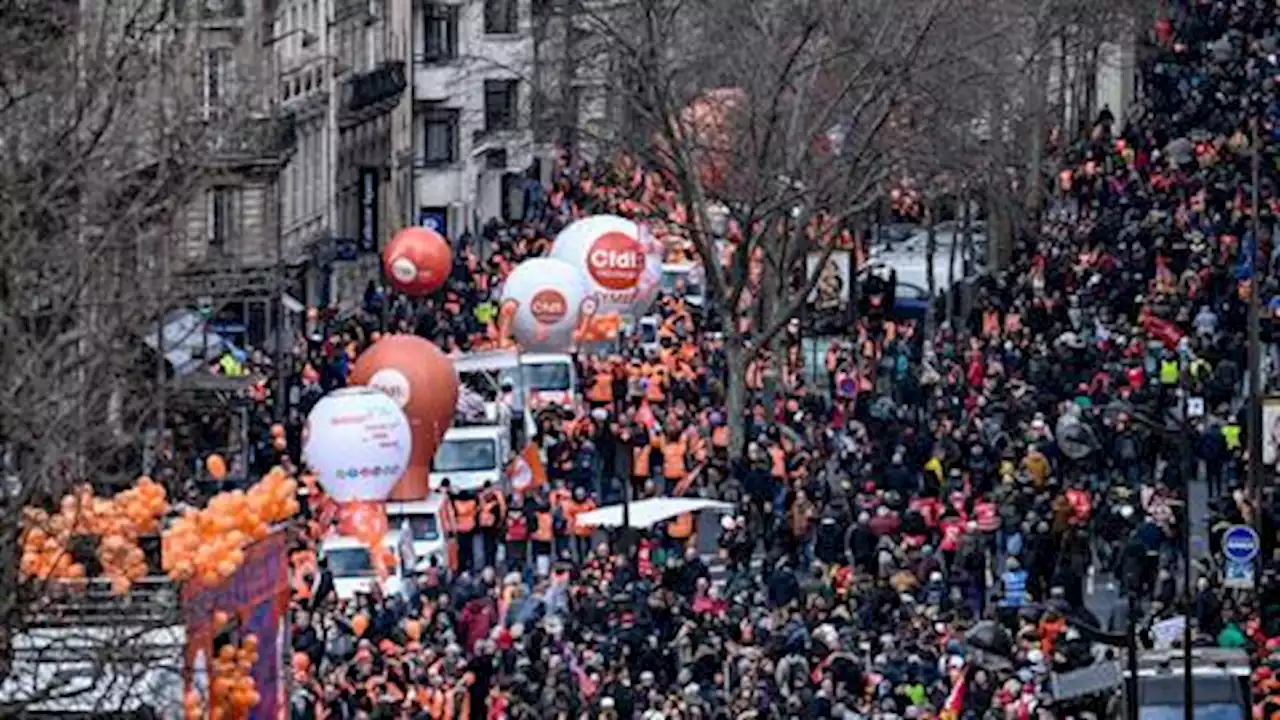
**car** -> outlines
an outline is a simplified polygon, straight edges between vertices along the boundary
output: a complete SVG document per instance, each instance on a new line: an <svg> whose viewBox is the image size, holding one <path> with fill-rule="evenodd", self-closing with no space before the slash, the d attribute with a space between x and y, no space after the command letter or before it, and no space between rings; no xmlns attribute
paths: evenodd
<svg viewBox="0 0 1280 720"><path fill-rule="evenodd" d="M394 560L388 576L380 581L375 567L370 549L362 540L347 536L332 536L323 540L320 546L321 554L326 560L338 599L351 600L359 593L371 591L374 586L379 586L384 595L393 595L401 592L406 574L401 562L399 550L400 534L398 530L393 530L384 537L384 546L392 553Z"/></svg>
<svg viewBox="0 0 1280 720"><path fill-rule="evenodd" d="M386 508L389 528L394 532L398 531L401 535L396 539L402 541L407 531L413 553L415 566L419 567L428 562L431 557L436 558L438 567L446 567L448 562L447 544L440 519L440 511L445 501L441 494L433 493L429 498L419 501L388 501Z"/></svg>

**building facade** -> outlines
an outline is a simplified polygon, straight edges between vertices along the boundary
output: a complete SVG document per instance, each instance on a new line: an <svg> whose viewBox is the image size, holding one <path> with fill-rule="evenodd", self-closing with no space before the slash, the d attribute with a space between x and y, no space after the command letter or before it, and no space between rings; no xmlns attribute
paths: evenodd
<svg viewBox="0 0 1280 720"><path fill-rule="evenodd" d="M283 242L291 257L299 258L305 265L304 293L307 303L349 310L359 306L367 283L379 281L378 254L386 237L399 226L390 186L392 163L391 142L393 115L407 88L406 58L409 46L406 27L393 19L410 0L282 0L273 17L275 56L281 104L297 118L298 147L281 176Z"/></svg>
<svg viewBox="0 0 1280 720"><path fill-rule="evenodd" d="M206 0L198 3L180 3L175 9L194 38L198 82L196 87L206 167L204 183L186 209L181 236L167 260L173 279L173 304L202 308L209 316L214 330L240 344L262 347L270 344L280 295L290 289L280 278L278 179L294 148L297 133L294 118L276 103L271 80L266 18L270 12L261 0Z"/></svg>
<svg viewBox="0 0 1280 720"><path fill-rule="evenodd" d="M548 147L535 141L533 127L536 57L534 3L529 0L467 0L451 2L430 0L414 2L411 13L413 66L410 111L406 134L396 138L397 188L404 221L435 227L454 239L464 231L478 229L491 219L509 219L519 215L524 179Z"/></svg>

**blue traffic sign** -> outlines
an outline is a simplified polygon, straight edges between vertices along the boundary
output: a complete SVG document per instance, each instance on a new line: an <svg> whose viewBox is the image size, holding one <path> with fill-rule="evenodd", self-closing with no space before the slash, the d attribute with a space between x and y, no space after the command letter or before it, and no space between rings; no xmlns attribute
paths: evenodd
<svg viewBox="0 0 1280 720"><path fill-rule="evenodd" d="M1243 525L1235 525L1228 528L1224 533L1222 543L1222 552L1226 559L1232 562L1241 564L1250 562L1258 555L1260 544L1260 538L1253 528Z"/></svg>

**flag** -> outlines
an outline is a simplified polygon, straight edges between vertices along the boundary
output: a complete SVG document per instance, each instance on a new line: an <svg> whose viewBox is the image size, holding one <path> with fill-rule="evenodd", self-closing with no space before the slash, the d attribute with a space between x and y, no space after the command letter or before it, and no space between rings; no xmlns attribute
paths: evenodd
<svg viewBox="0 0 1280 720"><path fill-rule="evenodd" d="M958 720L963 712L963 705L967 687L966 671L962 668L958 674L960 676L955 681L951 690L943 706L940 716L941 720Z"/></svg>
<svg viewBox="0 0 1280 720"><path fill-rule="evenodd" d="M507 472L513 489L522 492L535 488L546 483L547 478L544 464L542 460L539 447L534 442L529 442L525 447L510 463Z"/></svg>
<svg viewBox="0 0 1280 720"><path fill-rule="evenodd" d="M684 495L693 484L702 471L705 465L699 465L674 487L671 494L672 497L680 497Z"/></svg>

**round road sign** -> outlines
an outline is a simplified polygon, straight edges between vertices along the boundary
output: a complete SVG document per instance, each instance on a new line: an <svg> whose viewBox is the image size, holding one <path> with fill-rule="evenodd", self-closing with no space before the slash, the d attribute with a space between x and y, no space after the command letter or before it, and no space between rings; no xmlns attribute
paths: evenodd
<svg viewBox="0 0 1280 720"><path fill-rule="evenodd" d="M1260 540L1258 535L1251 527L1243 525L1235 525L1228 528L1224 533L1222 543L1222 552L1227 560L1238 563L1247 563L1251 561L1257 556L1260 545Z"/></svg>

